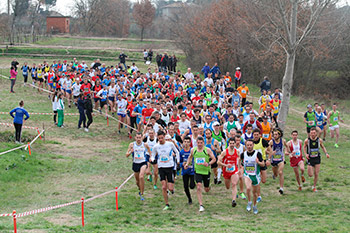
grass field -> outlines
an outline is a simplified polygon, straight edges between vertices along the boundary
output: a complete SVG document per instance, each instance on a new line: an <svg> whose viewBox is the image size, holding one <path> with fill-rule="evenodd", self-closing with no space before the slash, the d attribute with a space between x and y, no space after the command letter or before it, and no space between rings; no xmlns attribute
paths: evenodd
<svg viewBox="0 0 350 233"><path fill-rule="evenodd" d="M138 231L145 232L181 232L348 232L350 228L350 198L349 194L350 162L350 128L341 127L340 148L335 149L329 137L325 144L331 156L330 160L323 157L318 189L318 193L311 193L311 179L307 179L302 192L298 192L294 174L288 163L285 168L285 196L278 195L278 181L271 178L271 169L268 170L268 182L262 186L263 201L258 205L259 213L256 217L245 210L246 201L239 199L236 209L231 207L230 191L226 190L223 185L213 186L209 194L204 194L205 213L199 214L196 196L194 190L192 193L194 204L188 207L181 180L176 181L175 194L170 199L171 210L164 212L161 190L153 190L151 184L146 181L145 201L141 202L138 197L135 183L133 179L129 181L119 195L120 210L116 213L113 194L86 204L85 209L85 228L81 228L80 204L18 219L19 232L130 232ZM78 120L76 116L65 116L65 128L55 128L50 116L33 115L25 124L29 126L41 126L45 124L46 131L45 142L39 140L32 147L32 156L28 156L26 151L16 151L0 157L0 213L21 212L91 197L109 190L118 185L132 173L130 158L124 158L129 140L124 132L121 136L116 133L116 122L110 120L110 126L106 127L106 120L99 116L94 117L94 122L89 133L76 129ZM25 99L25 108L30 112L51 112L51 104L46 94L38 94L36 89L21 86L22 78L19 74L19 79L15 87L16 95L9 94L9 81L0 77L0 111L8 111L17 106L20 99ZM301 112L305 112L305 105L314 101L293 97L289 116L285 135L288 140L291 129L299 129L303 140L306 136ZM13 143L13 129L1 126L0 143L0 152L17 146ZM11 218L0 218L0 232L11 232L13 227ZM341 102L340 111L345 113L344 117L346 123L350 122L349 108L346 108L346 102ZM23 130L28 139L35 137L35 131ZM9 115L0 115L0 122L11 122ZM10 64L9 58L0 58L0 64ZM255 96L258 96L258 88L250 87ZM76 109L67 109L66 112L77 112ZM1 73L8 75L7 69Z"/></svg>

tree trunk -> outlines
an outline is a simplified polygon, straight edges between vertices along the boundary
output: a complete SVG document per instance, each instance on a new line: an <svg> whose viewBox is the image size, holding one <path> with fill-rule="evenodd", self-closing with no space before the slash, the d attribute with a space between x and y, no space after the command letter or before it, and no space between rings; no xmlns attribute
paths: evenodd
<svg viewBox="0 0 350 233"><path fill-rule="evenodd" d="M290 100L292 88L294 71L295 59L295 51L293 51L293 52L289 54L288 52L287 57L285 72L282 83L282 90L283 98L280 111L279 110L278 120L278 124L281 129L284 130L285 128L287 118L289 109Z"/></svg>
<svg viewBox="0 0 350 233"><path fill-rule="evenodd" d="M144 27L142 27L141 30L141 43L143 41L144 29Z"/></svg>

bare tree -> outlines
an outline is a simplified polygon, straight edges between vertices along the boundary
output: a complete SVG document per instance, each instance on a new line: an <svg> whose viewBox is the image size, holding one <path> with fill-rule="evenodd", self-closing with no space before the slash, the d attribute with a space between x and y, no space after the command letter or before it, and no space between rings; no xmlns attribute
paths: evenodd
<svg viewBox="0 0 350 233"><path fill-rule="evenodd" d="M325 10L338 2L338 0L320 0L316 1L310 0L276 0L274 1L261 0L256 1L259 12L264 12L264 16L268 19L268 22L264 24L259 28L258 32L265 31L264 35L268 35L268 40L270 49L276 45L282 48L286 56L286 61L284 74L282 82L282 88L283 98L281 107L278 118L279 126L284 130L289 109L290 99L293 84L294 70L297 50L302 46L305 39L309 37ZM266 43L266 37L264 39Z"/></svg>
<svg viewBox="0 0 350 233"><path fill-rule="evenodd" d="M143 41L144 32L145 28L146 28L152 25L153 20L155 16L155 8L152 4L150 0L140 0L140 1L134 4L133 11L133 18L135 19L136 23L141 29L141 41Z"/></svg>
<svg viewBox="0 0 350 233"><path fill-rule="evenodd" d="M130 23L129 20L129 14L130 4L129 0L75 0L74 7L74 12L79 21L80 24L86 34L101 35L109 35L126 36L128 33Z"/></svg>

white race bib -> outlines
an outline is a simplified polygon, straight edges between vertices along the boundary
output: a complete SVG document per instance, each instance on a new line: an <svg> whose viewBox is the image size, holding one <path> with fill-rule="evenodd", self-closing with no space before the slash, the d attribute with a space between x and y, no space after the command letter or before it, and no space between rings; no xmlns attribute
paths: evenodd
<svg viewBox="0 0 350 233"><path fill-rule="evenodd" d="M205 162L205 158L196 158L196 161L195 161L197 165L203 165Z"/></svg>
<svg viewBox="0 0 350 233"><path fill-rule="evenodd" d="M269 139L269 134L263 134L263 136L262 137L267 139L268 137Z"/></svg>

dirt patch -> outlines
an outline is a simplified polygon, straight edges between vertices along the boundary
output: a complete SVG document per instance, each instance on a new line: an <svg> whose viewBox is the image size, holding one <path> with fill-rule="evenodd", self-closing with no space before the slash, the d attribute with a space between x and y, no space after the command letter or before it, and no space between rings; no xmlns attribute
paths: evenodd
<svg viewBox="0 0 350 233"><path fill-rule="evenodd" d="M61 143L63 145L55 144L50 144L50 150L55 154L75 158L80 158L89 159L93 157L98 156L104 161L108 162L115 159L115 153L121 148L114 141L109 138L100 138L92 143L92 138L79 138L78 140L67 138L54 138L54 140Z"/></svg>
<svg viewBox="0 0 350 233"><path fill-rule="evenodd" d="M74 226L78 225L78 223L82 220L78 217L77 217L67 214L63 214L63 213L61 214L55 214L55 216L44 218L48 221L54 224L59 225ZM37 232L36 230L35 232Z"/></svg>

